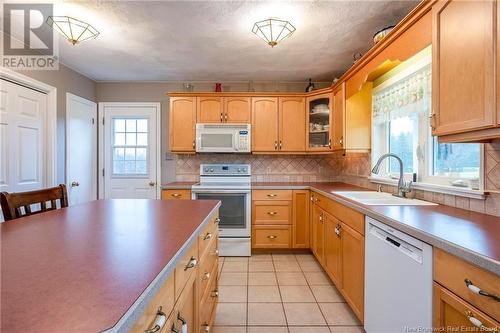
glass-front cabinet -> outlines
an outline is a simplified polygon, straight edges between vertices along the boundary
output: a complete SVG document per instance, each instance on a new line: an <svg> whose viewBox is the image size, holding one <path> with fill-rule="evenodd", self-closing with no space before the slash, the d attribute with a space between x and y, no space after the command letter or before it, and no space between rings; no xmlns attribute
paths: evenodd
<svg viewBox="0 0 500 333"><path fill-rule="evenodd" d="M333 97L331 93L318 95L307 98L307 133L308 131L307 140L307 151L332 151L332 135L333 131L332 120L332 103Z"/></svg>

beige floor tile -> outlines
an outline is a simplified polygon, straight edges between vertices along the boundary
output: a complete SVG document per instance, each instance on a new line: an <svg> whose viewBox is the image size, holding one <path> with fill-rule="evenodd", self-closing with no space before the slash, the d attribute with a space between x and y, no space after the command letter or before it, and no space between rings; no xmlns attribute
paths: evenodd
<svg viewBox="0 0 500 333"><path fill-rule="evenodd" d="M219 302L247 302L247 286L228 286L220 285L218 289L219 293Z"/></svg>
<svg viewBox="0 0 500 333"><path fill-rule="evenodd" d="M214 326L210 331L213 333L246 333L247 331L245 326L241 327L242 326Z"/></svg>
<svg viewBox="0 0 500 333"><path fill-rule="evenodd" d="M249 261L249 257L223 257L225 262L247 262Z"/></svg>
<svg viewBox="0 0 500 333"><path fill-rule="evenodd" d="M362 326L330 326L330 329L331 333L365 333L365 332Z"/></svg>
<svg viewBox="0 0 500 333"><path fill-rule="evenodd" d="M329 325L337 326L339 325L343 325L347 326L352 325L360 325L360 323L354 314L346 303L318 303Z"/></svg>
<svg viewBox="0 0 500 333"><path fill-rule="evenodd" d="M246 325L247 305L246 303L218 303L215 318L215 325L219 326Z"/></svg>
<svg viewBox="0 0 500 333"><path fill-rule="evenodd" d="M248 302L280 302L281 304L281 299L279 290L277 286L248 286Z"/></svg>
<svg viewBox="0 0 500 333"><path fill-rule="evenodd" d="M330 285L332 284L330 280L327 275L323 272L304 272L305 277L309 285Z"/></svg>
<svg viewBox="0 0 500 333"><path fill-rule="evenodd" d="M295 256L298 262L311 261L316 261L315 257L311 254L296 254Z"/></svg>
<svg viewBox="0 0 500 333"><path fill-rule="evenodd" d="M287 261L296 262L296 259L294 254L272 254L273 261Z"/></svg>
<svg viewBox="0 0 500 333"><path fill-rule="evenodd" d="M309 287L310 286L286 286L280 285L280 291L283 302L299 302L303 303L310 302L316 302L316 301Z"/></svg>
<svg viewBox="0 0 500 333"><path fill-rule="evenodd" d="M223 266L222 272L247 272L248 270L248 262L241 262L237 261L233 262L229 261L226 261Z"/></svg>
<svg viewBox="0 0 500 333"><path fill-rule="evenodd" d="M283 310L283 307L281 303L248 303L248 325L255 326L281 326L286 325L286 322Z"/></svg>
<svg viewBox="0 0 500 333"><path fill-rule="evenodd" d="M247 332L250 333L288 333L288 330L286 326L274 326L276 327L268 326L253 326L247 328Z"/></svg>
<svg viewBox="0 0 500 333"><path fill-rule="evenodd" d="M322 272L323 270L319 263L318 263L315 261L302 261L298 263L303 272Z"/></svg>
<svg viewBox="0 0 500 333"><path fill-rule="evenodd" d="M252 255L249 259L250 262L255 261L272 261L272 255L270 254L252 254Z"/></svg>
<svg viewBox="0 0 500 333"><path fill-rule="evenodd" d="M297 326L300 325L326 325L325 320L317 304L315 303L283 303L288 324L289 325Z"/></svg>
<svg viewBox="0 0 500 333"><path fill-rule="evenodd" d="M276 274L278 281L279 285L307 285L306 279L305 278L302 272L277 272Z"/></svg>
<svg viewBox="0 0 500 333"><path fill-rule="evenodd" d="M272 261L250 261L249 264L249 271L252 272L274 272L274 266Z"/></svg>
<svg viewBox="0 0 500 333"><path fill-rule="evenodd" d="M336 287L332 285L327 285L329 286L310 286L311 289L315 297L317 302L345 302L345 300Z"/></svg>
<svg viewBox="0 0 500 333"><path fill-rule="evenodd" d="M274 272L249 272L248 275L248 284L251 285L266 285L268 286L277 285L277 283L276 276Z"/></svg>
<svg viewBox="0 0 500 333"><path fill-rule="evenodd" d="M325 326L290 326L289 328L289 332L292 333L330 333L329 327Z"/></svg>
<svg viewBox="0 0 500 333"><path fill-rule="evenodd" d="M222 272L220 276L219 281L219 285L223 285L222 286L226 285L231 286L231 285L235 286L240 285L247 285L247 273L235 272Z"/></svg>
<svg viewBox="0 0 500 333"><path fill-rule="evenodd" d="M289 261L285 260L283 261L274 261L274 265L276 272L300 272L301 270L297 262L295 261Z"/></svg>

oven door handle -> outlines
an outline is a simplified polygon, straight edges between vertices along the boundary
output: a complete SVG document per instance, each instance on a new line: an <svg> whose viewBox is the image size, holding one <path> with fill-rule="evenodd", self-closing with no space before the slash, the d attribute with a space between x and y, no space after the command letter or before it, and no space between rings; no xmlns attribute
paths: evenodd
<svg viewBox="0 0 500 333"><path fill-rule="evenodd" d="M251 190L226 190L215 190L209 189L211 190L197 189L192 189L192 193L195 194L244 194L246 195L251 193Z"/></svg>

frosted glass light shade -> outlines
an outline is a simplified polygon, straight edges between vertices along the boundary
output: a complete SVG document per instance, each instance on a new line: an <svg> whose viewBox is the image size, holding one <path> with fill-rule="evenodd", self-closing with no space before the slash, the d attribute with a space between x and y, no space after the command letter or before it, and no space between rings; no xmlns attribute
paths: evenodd
<svg viewBox="0 0 500 333"><path fill-rule="evenodd" d="M296 29L291 23L287 21L274 18L270 18L262 21L256 22L253 27L252 32L265 41L269 45L272 47L276 46L279 42L292 35Z"/></svg>
<svg viewBox="0 0 500 333"><path fill-rule="evenodd" d="M74 45L80 42L87 40L96 38L100 34L93 26L89 24L74 18L66 16L48 16L47 22L51 27L63 35L68 41Z"/></svg>

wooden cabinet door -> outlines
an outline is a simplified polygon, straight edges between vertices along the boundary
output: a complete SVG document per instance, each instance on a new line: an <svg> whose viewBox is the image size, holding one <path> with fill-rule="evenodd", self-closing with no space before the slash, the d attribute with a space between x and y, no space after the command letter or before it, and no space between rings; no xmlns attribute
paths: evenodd
<svg viewBox="0 0 500 333"><path fill-rule="evenodd" d="M313 247L312 249L317 259L320 263L323 263L324 257L324 211L316 205L314 205L313 212L312 231L313 235L312 240L313 238Z"/></svg>
<svg viewBox="0 0 500 333"><path fill-rule="evenodd" d="M342 269L342 287L343 293L347 301L358 318L363 322L364 310L364 237L356 231L341 221L340 235L342 244L341 254L342 253L341 265Z"/></svg>
<svg viewBox="0 0 500 333"><path fill-rule="evenodd" d="M223 99L224 105L224 121L228 123L251 123L251 105L249 97L228 97Z"/></svg>
<svg viewBox="0 0 500 333"><path fill-rule="evenodd" d="M195 152L195 136L196 114L196 101L194 97L170 97L169 120L169 144L171 152Z"/></svg>
<svg viewBox="0 0 500 333"><path fill-rule="evenodd" d="M252 98L252 152L271 152L278 151L278 98L269 97L269 98L260 97Z"/></svg>
<svg viewBox="0 0 500 333"><path fill-rule="evenodd" d="M172 323L170 329L175 329L179 332L187 331L188 332L197 332L198 319L197 310L196 283L196 272L191 275L178 300L175 308L173 314ZM165 331L170 332L168 329Z"/></svg>
<svg viewBox="0 0 500 333"><path fill-rule="evenodd" d="M433 327L448 332L473 332L486 331L497 332L500 325L500 323L480 311L434 281L433 288ZM487 329L492 327L492 331Z"/></svg>
<svg viewBox="0 0 500 333"><path fill-rule="evenodd" d="M305 98L297 97L283 97L279 99L279 150L287 152L305 152L306 136L306 128Z"/></svg>
<svg viewBox="0 0 500 333"><path fill-rule="evenodd" d="M224 121L224 117L222 103L222 99L219 97L197 97L197 123L220 123Z"/></svg>
<svg viewBox="0 0 500 333"><path fill-rule="evenodd" d="M341 225L341 222L329 214L325 214L325 225L324 229L325 237L324 235L325 244L324 257L326 270L329 275L337 287L337 288L341 288L341 276L342 278L341 269L341 264L342 260L341 255L341 242L339 226Z"/></svg>
<svg viewBox="0 0 500 333"><path fill-rule="evenodd" d="M345 127L344 125L345 103L345 83L342 83L340 87L334 92L333 120L333 144L333 149L344 149L344 131Z"/></svg>
<svg viewBox="0 0 500 333"><path fill-rule="evenodd" d="M310 237L309 232L310 228L309 205L310 199L308 190L293 190L293 200L292 207L293 205L292 220L292 248L309 248L309 241Z"/></svg>
<svg viewBox="0 0 500 333"><path fill-rule="evenodd" d="M433 111L432 118L433 134L438 135L467 132L472 130L489 127L495 125L495 104L494 39L495 5L494 1L462 1L456 0L446 1L442 0L435 4L432 9L433 21L433 60L432 81Z"/></svg>
<svg viewBox="0 0 500 333"><path fill-rule="evenodd" d="M306 98L306 148L308 151L323 152L328 152L333 150L332 142L333 126L332 127L333 117L332 109L333 105L333 94L331 93L319 95Z"/></svg>

